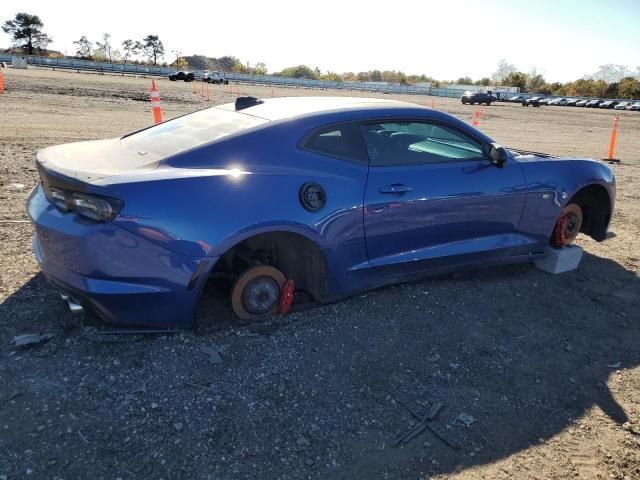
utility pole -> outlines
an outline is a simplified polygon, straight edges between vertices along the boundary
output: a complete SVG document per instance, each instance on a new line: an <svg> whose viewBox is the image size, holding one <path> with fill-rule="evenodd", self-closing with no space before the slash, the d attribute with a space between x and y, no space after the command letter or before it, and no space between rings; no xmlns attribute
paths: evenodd
<svg viewBox="0 0 640 480"><path fill-rule="evenodd" d="M177 71L179 68L179 60L181 53L180 51L172 51L172 53L176 55L175 67Z"/></svg>

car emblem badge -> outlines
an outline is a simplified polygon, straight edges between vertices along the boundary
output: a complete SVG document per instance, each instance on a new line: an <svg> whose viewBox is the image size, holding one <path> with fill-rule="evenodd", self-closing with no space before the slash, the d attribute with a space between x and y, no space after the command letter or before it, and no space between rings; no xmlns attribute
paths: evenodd
<svg viewBox="0 0 640 480"><path fill-rule="evenodd" d="M299 198L302 205L305 209L311 212L316 212L322 209L326 202L326 194L321 185L313 182L309 182L302 185L299 194Z"/></svg>

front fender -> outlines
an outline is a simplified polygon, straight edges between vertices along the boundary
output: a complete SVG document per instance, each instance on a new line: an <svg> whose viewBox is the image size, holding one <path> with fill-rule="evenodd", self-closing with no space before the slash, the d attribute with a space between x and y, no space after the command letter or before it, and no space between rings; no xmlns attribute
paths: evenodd
<svg viewBox="0 0 640 480"><path fill-rule="evenodd" d="M522 165L527 184L527 198L519 228L521 232L530 238L541 247L546 246L561 211L570 201L574 195L582 189L590 185L598 185L604 188L608 193L612 208L615 200L615 181L613 173L608 166L598 161L586 159L572 159L542 158L531 155L516 157L516 161Z"/></svg>

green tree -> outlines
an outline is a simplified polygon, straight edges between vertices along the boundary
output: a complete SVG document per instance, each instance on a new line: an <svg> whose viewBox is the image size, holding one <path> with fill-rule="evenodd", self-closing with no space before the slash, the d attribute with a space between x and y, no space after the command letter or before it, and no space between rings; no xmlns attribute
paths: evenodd
<svg viewBox="0 0 640 480"><path fill-rule="evenodd" d="M471 85L473 84L473 80L468 76L464 76L466 77L461 77L457 79L454 83L462 85Z"/></svg>
<svg viewBox="0 0 640 480"><path fill-rule="evenodd" d="M526 85L526 91L532 92L536 92L545 85L546 82L544 78L541 74L536 74L532 75L528 75Z"/></svg>
<svg viewBox="0 0 640 480"><path fill-rule="evenodd" d="M281 71L279 75L287 77L296 78L314 79L314 80L319 78L319 76L315 70L305 65L298 65L298 66L286 68Z"/></svg>
<svg viewBox="0 0 640 480"><path fill-rule="evenodd" d="M13 19L5 21L2 26L2 30L11 36L14 48L22 48L28 55L32 55L37 51L41 52L45 50L49 44L53 39L43 32L44 25L40 18L36 15L21 12L16 14Z"/></svg>
<svg viewBox="0 0 640 480"><path fill-rule="evenodd" d="M236 59L234 64L231 69L232 72L239 73L249 73L249 70L240 60Z"/></svg>
<svg viewBox="0 0 640 480"><path fill-rule="evenodd" d="M236 57L230 56L224 56L217 59L217 60L222 70L227 71L231 71L236 64L237 63L241 63Z"/></svg>
<svg viewBox="0 0 640 480"><path fill-rule="evenodd" d="M157 35L148 35L142 40L141 47L148 58L152 61L153 65L157 65L158 59L163 57L165 52L163 43L162 42Z"/></svg>
<svg viewBox="0 0 640 480"><path fill-rule="evenodd" d="M343 80L341 75L335 72L328 71L320 77L323 80L335 82L342 82Z"/></svg>
<svg viewBox="0 0 640 480"><path fill-rule="evenodd" d="M618 85L618 94L620 98L635 99L640 98L640 80L632 77L626 77L621 79Z"/></svg>
<svg viewBox="0 0 640 480"><path fill-rule="evenodd" d="M79 40L72 42L77 46L76 51L76 55L86 59L90 59L93 47L92 42L88 40L86 36L83 35Z"/></svg>
<svg viewBox="0 0 640 480"><path fill-rule="evenodd" d="M527 82L527 75L524 73L516 71L517 72L511 72L506 75L500 83L504 86L518 87L521 91L525 90Z"/></svg>
<svg viewBox="0 0 640 480"><path fill-rule="evenodd" d="M384 81L383 73L379 70L374 70L370 72L370 81L372 81L379 82ZM391 72L386 72L388 77ZM391 80L385 80L388 81L393 81Z"/></svg>
<svg viewBox="0 0 640 480"><path fill-rule="evenodd" d="M266 75L268 72L268 70L265 62L260 62L256 64L256 65L253 69L253 73L256 75Z"/></svg>
<svg viewBox="0 0 640 480"><path fill-rule="evenodd" d="M488 77L484 77L479 80L475 81L474 84L477 85L487 86L491 85L491 79Z"/></svg>

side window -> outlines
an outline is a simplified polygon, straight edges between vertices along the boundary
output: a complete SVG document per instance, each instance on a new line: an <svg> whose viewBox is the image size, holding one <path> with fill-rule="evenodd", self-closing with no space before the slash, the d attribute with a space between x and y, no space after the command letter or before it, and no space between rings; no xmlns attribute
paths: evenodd
<svg viewBox="0 0 640 480"><path fill-rule="evenodd" d="M363 146L360 132L357 124L340 124L321 128L314 131L303 141L302 148L326 155L333 156L363 163L367 163L366 153Z"/></svg>
<svg viewBox="0 0 640 480"><path fill-rule="evenodd" d="M408 165L446 162L472 159L484 157L482 145L474 139L456 130L441 125L421 122L399 122L397 123L386 123L364 124L362 129L371 165L376 166Z"/></svg>

